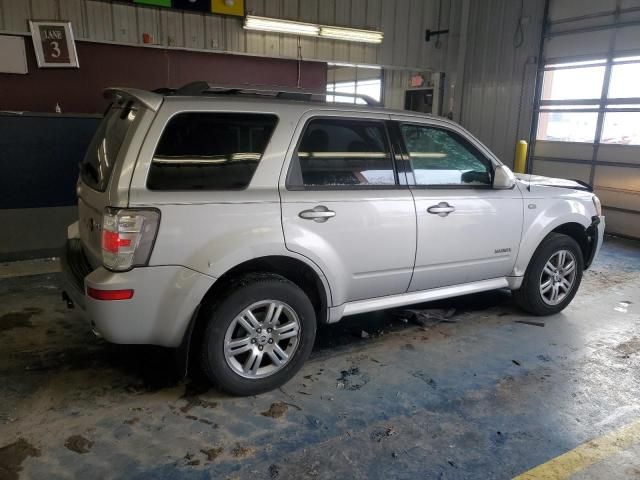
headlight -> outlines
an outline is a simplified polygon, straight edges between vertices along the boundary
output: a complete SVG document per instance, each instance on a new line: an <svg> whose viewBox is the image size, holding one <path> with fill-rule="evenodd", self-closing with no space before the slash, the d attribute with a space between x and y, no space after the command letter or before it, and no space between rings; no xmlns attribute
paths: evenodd
<svg viewBox="0 0 640 480"><path fill-rule="evenodd" d="M602 216L602 209L601 202L597 196L595 195L593 195L592 200L596 210L598 216Z"/></svg>

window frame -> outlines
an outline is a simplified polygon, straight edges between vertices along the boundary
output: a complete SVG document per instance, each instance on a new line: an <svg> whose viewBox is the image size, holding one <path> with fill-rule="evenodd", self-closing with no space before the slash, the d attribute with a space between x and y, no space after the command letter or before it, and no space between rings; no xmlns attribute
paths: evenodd
<svg viewBox="0 0 640 480"><path fill-rule="evenodd" d="M400 182L400 173L396 160L396 155L399 153L394 151L394 143L390 134L388 127L389 120L377 117L373 117L330 115L319 114L308 117L304 122L289 158L285 179L285 187L287 191L355 191L378 190L394 190L408 186ZM394 177L394 185L331 185L323 186L291 185L289 180L295 160L299 162L297 154L299 148L311 122L316 120L323 120L346 121L374 123L379 123L382 127L384 131L384 140L389 153Z"/></svg>
<svg viewBox="0 0 640 480"><path fill-rule="evenodd" d="M159 193L163 194L184 193L190 194L197 193L236 192L241 192L249 189L264 157L277 130L281 119L280 116L273 112L249 111L225 110L210 110L190 109L188 110L181 110L171 113L161 126L160 131L155 140L144 182L144 188L149 192ZM275 123L259 159L257 164L248 181L243 187L235 188L195 189L153 189L149 187L149 179L158 147L167 128L176 117L184 114L200 114L223 115L260 115L266 117L271 117L275 119Z"/></svg>
<svg viewBox="0 0 640 480"><path fill-rule="evenodd" d="M477 143L473 139L454 129L440 124L422 122L407 120L396 120L392 121L395 123L397 128L395 133L398 137L397 141L402 150L403 164L405 167L408 185L411 189L456 190L464 189L481 190L492 190L495 174L496 163L491 157L486 155ZM417 184L415 172L412 165L408 149L404 140L401 130L401 125L408 125L445 131L450 134L456 135L467 141L470 146L474 148L481 158L485 160L490 167L491 183L487 185L477 185L473 184L465 185L430 184L426 185Z"/></svg>

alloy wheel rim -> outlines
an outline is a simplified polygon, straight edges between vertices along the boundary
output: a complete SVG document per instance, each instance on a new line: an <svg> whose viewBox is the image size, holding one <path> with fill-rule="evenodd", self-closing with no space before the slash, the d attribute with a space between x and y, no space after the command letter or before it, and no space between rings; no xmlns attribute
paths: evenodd
<svg viewBox="0 0 640 480"><path fill-rule="evenodd" d="M255 379L267 377L276 373L286 366L290 361L298 347L300 336L300 322L298 316L290 306L283 302L275 300L263 300L249 306L236 316L227 329L224 340L224 357L230 368L237 374L245 378Z"/></svg>
<svg viewBox="0 0 640 480"><path fill-rule="evenodd" d="M577 264L575 256L571 251L563 249L555 252L544 265L540 278L539 289L542 298L545 303L549 305L558 305L567 297L574 287L576 276L576 268Z"/></svg>

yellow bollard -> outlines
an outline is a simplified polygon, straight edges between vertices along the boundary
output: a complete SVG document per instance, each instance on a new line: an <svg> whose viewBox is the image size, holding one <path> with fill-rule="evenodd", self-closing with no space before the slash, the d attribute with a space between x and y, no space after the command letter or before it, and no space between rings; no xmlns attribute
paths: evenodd
<svg viewBox="0 0 640 480"><path fill-rule="evenodd" d="M528 145L525 140L519 140L516 146L516 149L514 165L514 171L517 173L526 173L526 162Z"/></svg>

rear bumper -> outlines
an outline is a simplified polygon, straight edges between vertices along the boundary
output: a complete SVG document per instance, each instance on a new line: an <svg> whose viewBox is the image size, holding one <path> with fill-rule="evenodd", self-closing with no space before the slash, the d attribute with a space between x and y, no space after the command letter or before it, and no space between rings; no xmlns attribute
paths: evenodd
<svg viewBox="0 0 640 480"><path fill-rule="evenodd" d="M165 266L141 267L125 272L112 272L101 267L91 271L87 261L83 268L77 267L83 254L79 239L69 239L61 259L65 289L75 304L84 310L93 330L108 341L123 344L151 344L169 347L178 347L193 315L205 294L214 282L214 278L181 266ZM110 290L133 289L134 293L132 298L125 300L99 300L89 297L85 293L88 287L100 290Z"/></svg>
<svg viewBox="0 0 640 480"><path fill-rule="evenodd" d="M82 249L80 239L74 238L68 240L60 255L61 259L62 279L63 289L67 294L76 306L84 310L86 309L84 286L84 278L91 273L92 269Z"/></svg>

